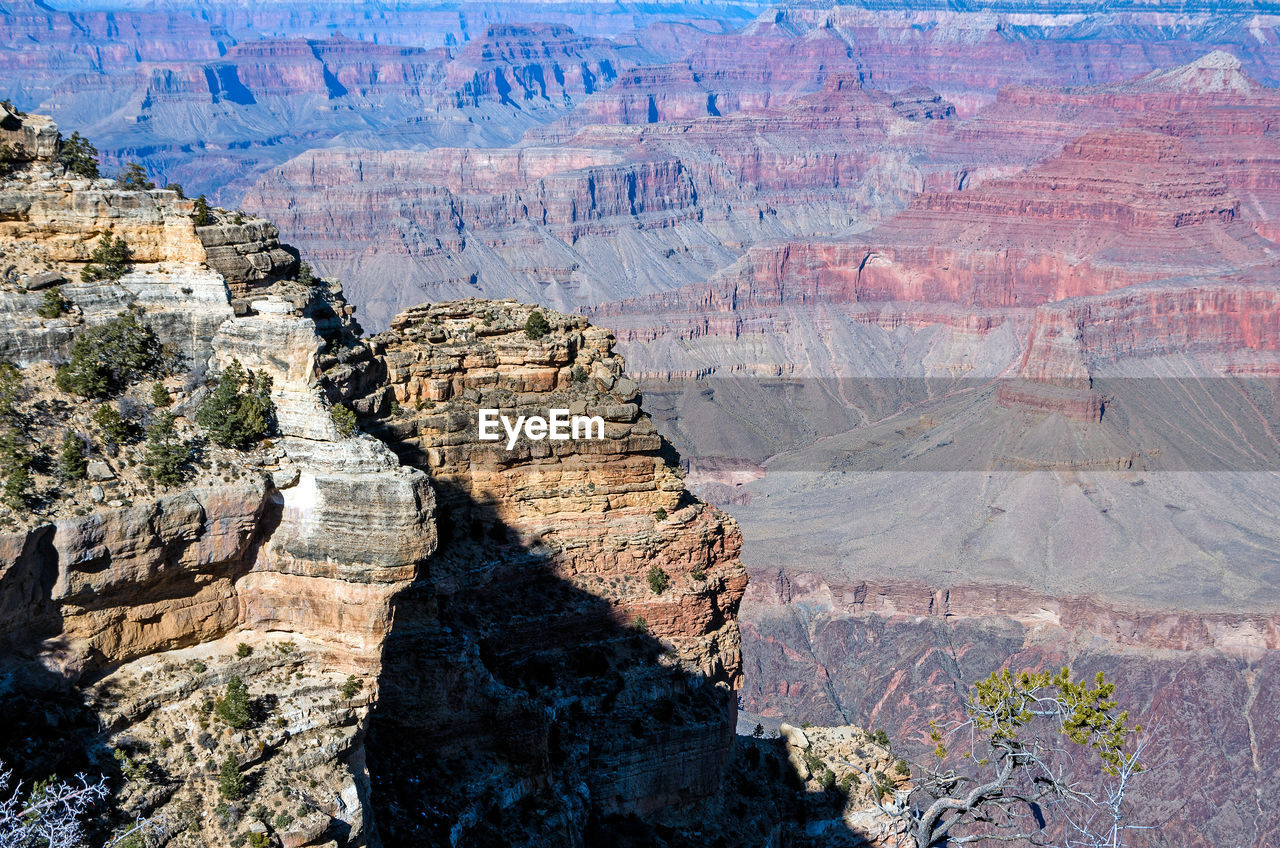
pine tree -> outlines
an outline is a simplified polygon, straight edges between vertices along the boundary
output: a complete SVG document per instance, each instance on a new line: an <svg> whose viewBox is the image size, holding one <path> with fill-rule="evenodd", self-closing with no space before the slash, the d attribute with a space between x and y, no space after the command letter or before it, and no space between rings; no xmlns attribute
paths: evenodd
<svg viewBox="0 0 1280 848"><path fill-rule="evenodd" d="M30 467L32 458L26 447L25 440L19 430L11 426L4 426L0 431L0 472L4 477L4 482L0 489L0 500L16 511L21 511L29 506L34 496L33 483Z"/></svg>
<svg viewBox="0 0 1280 848"><path fill-rule="evenodd" d="M98 152L95 146L77 132L73 132L70 138L63 141L59 156L59 161L68 171L84 177L95 179L99 177L99 171Z"/></svg>
<svg viewBox="0 0 1280 848"><path fill-rule="evenodd" d="M59 455L58 468L59 475L66 481L78 481L85 477L87 470L87 463L83 441L78 435L69 430L64 436Z"/></svg>
<svg viewBox="0 0 1280 848"><path fill-rule="evenodd" d="M162 366L162 351L159 341L149 327L133 312L128 312L104 324L87 329L77 336L72 345L70 362L58 369L55 381L59 389L66 392L92 398L103 398L116 394L141 377L158 373Z"/></svg>
<svg viewBox="0 0 1280 848"><path fill-rule="evenodd" d="M226 687L225 696L217 701L215 711L219 718L233 728L242 729L249 727L252 722L251 707L246 685L239 676L232 676Z"/></svg>
<svg viewBox="0 0 1280 848"><path fill-rule="evenodd" d="M83 282L92 282L100 280L118 280L132 268L130 248L123 237L108 234L102 238L90 257L90 263L81 270L81 278Z"/></svg>
<svg viewBox="0 0 1280 848"><path fill-rule="evenodd" d="M168 390L162 382L157 381L153 385L151 391L151 399L154 406L158 408L167 408L171 403L171 398Z"/></svg>
<svg viewBox="0 0 1280 848"><path fill-rule="evenodd" d="M117 184L120 188L128 190L151 190L155 188L155 183L149 180L145 169L141 164L134 162L129 162L117 178Z"/></svg>
<svg viewBox="0 0 1280 848"><path fill-rule="evenodd" d="M237 760L233 752L229 752L221 765L219 783L219 792L225 799L234 800L243 797L246 791L245 780Z"/></svg>
<svg viewBox="0 0 1280 848"><path fill-rule="evenodd" d="M52 319L59 317L67 311L67 303L58 286L45 291L41 304L37 309L37 313L41 318Z"/></svg>
<svg viewBox="0 0 1280 848"><path fill-rule="evenodd" d="M550 325L543 313L538 310L534 310L527 318L525 326L525 331L527 338L534 340L541 339L550 333Z"/></svg>
<svg viewBox="0 0 1280 848"><path fill-rule="evenodd" d="M210 206L204 194L200 194L194 201L194 213L192 217L195 226L206 226L213 223L213 218Z"/></svg>
<svg viewBox="0 0 1280 848"><path fill-rule="evenodd" d="M190 446L180 438L176 431L175 416L170 412L162 412L148 430L143 464L149 477L163 485L169 486L176 485L184 479L187 466L191 459L192 452Z"/></svg>
<svg viewBox="0 0 1280 848"><path fill-rule="evenodd" d="M202 403L196 415L196 422L207 431L211 440L220 446L244 449L259 441L269 433L274 424L274 405L270 397L271 377L261 372L246 371L238 360L233 360L218 379L216 385Z"/></svg>

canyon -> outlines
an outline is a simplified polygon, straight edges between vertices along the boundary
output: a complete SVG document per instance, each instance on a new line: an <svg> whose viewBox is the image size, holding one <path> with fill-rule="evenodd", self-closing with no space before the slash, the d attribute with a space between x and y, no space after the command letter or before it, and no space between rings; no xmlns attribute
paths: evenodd
<svg viewBox="0 0 1280 848"><path fill-rule="evenodd" d="M0 51L4 95L88 131L112 167L130 159L245 212L193 229L179 192L120 193L106 184L12 185L0 200L10 278L75 271L106 228L125 233L144 267L116 286L62 285L89 324L137 302L166 342L198 357L272 372L285 438L233 492L208 483L192 497L228 536L174 557L205 570L180 611L40 608L33 619L74 637L61 674L159 680L195 709L201 696L164 664L243 674L257 691L301 670L299 734L352 733L326 777L326 821L378 820L388 845L443 842L451 831L522 844L610 844L631 827L673 845L696 834L677 801L704 797L705 840L736 815L718 782L737 783L733 695L741 731L805 721L883 729L911 756L929 751L928 720L963 710L963 687L1002 666L1104 671L1158 740L1136 796L1134 845L1266 845L1276 841L1274 697L1280 317L1280 101L1275 17L1236 8L1050 4L862 6L793 3L770 9L699 4L606 14L567 4L487 4L346 12L218 7L211 21L177 11L94 12L30 6L0 23L17 47ZM374 498L388 559L329 574L348 543L290 524L289 500L394 469L398 482ZM15 561L52 546L88 562L146 523L166 552L195 535L197 509L133 490L117 529L46 530L10 543ZM78 324L37 317L38 289L0 288L0 355L37 370L64 356ZM481 407L527 417L559 408L605 420L604 441L527 443L505 458L473 430ZM336 719L316 703L353 673L366 687ZM366 437L341 439L323 414L333 403L351 407ZM523 332L534 303L551 319L551 336L536 343ZM276 634L241 659L227 649L256 627ZM266 340L286 339L297 368L280 370ZM324 521L353 535L351 496ZM17 571L21 598L42 597L41 576ZM161 581L120 584L120 596L172 591ZM673 578L656 597L643 584L651 563ZM763 801L742 832L767 839ZM317 275L345 282L300 284L299 253ZM90 27L97 55L75 43L76 27ZM283 742L278 774L303 757ZM305 662L273 646L287 636Z"/></svg>

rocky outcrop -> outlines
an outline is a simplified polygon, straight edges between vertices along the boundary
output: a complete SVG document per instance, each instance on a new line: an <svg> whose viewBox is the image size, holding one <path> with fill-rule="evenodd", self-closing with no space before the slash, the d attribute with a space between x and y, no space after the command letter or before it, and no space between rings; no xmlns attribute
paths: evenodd
<svg viewBox="0 0 1280 848"><path fill-rule="evenodd" d="M36 266L62 268L71 234L117 217L154 244L118 282L61 282L64 315L40 318L47 288L0 290L0 302L13 320L2 338L23 365L16 412L34 445L92 434L89 481L55 480L44 465L35 473L42 500L25 513L0 508L1 700L43 697L54 707L25 715L12 731L27 753L48 733L60 742L22 756L0 734L0 757L39 769L72 758L129 776L115 798L123 815L161 815L169 845L221 845L247 829L295 846L407 844L422 837L479 845L500 831L508 844L572 844L617 816L652 815L717 795L730 756L742 670L736 613L746 582L736 524L685 492L679 463L646 415L609 334L578 317L547 312L548 332L525 331L533 308L510 302L467 301L423 306L402 315L391 331L364 342L338 285L311 278L277 279L273 270L238 299L216 253L198 240L213 231L236 256L272 258L275 231L255 221L195 228L175 193L113 190L111 204L80 207L98 184L60 186L23 172L14 191L31 200L14 227L31 225L31 209L64 202L65 229L50 215L9 241L32 265L26 280L45 286ZM147 450L128 434L107 440L95 416L105 403L61 392L53 373L77 332L132 308L192 371L129 387L112 406L130 417L159 415L142 399L162 393L176 415L178 439L195 440L204 367L223 372L234 362L269 379L277 434L244 452L204 442L181 487L163 485L142 469ZM595 438L522 442L511 451L478 438L476 412L485 404L515 415L562 408L598 421ZM228 797L201 762L236 763L253 781L255 807ZM250 719L232 721L213 707L238 677L248 688ZM334 413L338 404L357 410L363 433ZM164 793L139 777L165 770Z"/></svg>
<svg viewBox="0 0 1280 848"><path fill-rule="evenodd" d="M548 313L550 335L532 340L524 330L531 306L473 300L420 307L398 316L391 331L370 339L374 361L330 369L334 390L364 416L364 426L409 464L427 470L437 489L442 543L426 575L396 614L403 627L388 636L383 707L375 716L372 751L382 804L398 811L382 836L395 845L439 837L450 828L467 844L499 834L522 845L575 841L592 815L647 812L716 793L735 724L732 691L741 673L735 611L745 585L733 521L685 494L679 469L670 463L607 334L579 317ZM554 407L603 420L602 439L489 443L478 438L479 409L493 408L508 416L549 414ZM537 828L516 822L516 805L540 806ZM549 720L547 711L574 716L572 730ZM421 755L403 756L408 738ZM590 682L601 673L611 681L602 688Z"/></svg>

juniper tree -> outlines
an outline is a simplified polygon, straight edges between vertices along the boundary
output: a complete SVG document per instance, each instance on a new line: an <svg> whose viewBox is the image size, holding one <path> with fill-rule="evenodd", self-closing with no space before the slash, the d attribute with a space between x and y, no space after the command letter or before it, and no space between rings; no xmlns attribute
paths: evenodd
<svg viewBox="0 0 1280 848"><path fill-rule="evenodd" d="M59 161L68 171L84 177L95 179L99 177L99 170L98 151L95 146L77 132L73 132L70 138L63 140L59 154Z"/></svg>
<svg viewBox="0 0 1280 848"><path fill-rule="evenodd" d="M200 194L194 201L194 212L192 216L193 223L197 226L206 226L213 223L213 218L211 208L204 194Z"/></svg>
<svg viewBox="0 0 1280 848"><path fill-rule="evenodd" d="M228 752L220 768L219 791L224 798L231 800L242 798L246 792L246 784L238 762L233 752Z"/></svg>
<svg viewBox="0 0 1280 848"><path fill-rule="evenodd" d="M1066 844L1083 848L1120 848L1126 830L1126 795L1143 769L1142 758L1148 738L1113 698L1116 686L1099 673L1092 682L1074 679L1066 667L1057 673L1024 671L1016 674L1005 668L974 684L966 694L966 717L945 728L932 722L933 764L916 764L917 775L907 797L876 802L881 812L907 825L917 848L962 845L992 840L1045 844L1046 815L1056 819L1050 826L1066 834ZM874 777L855 764L848 763L870 778Z"/></svg>
<svg viewBox="0 0 1280 848"><path fill-rule="evenodd" d="M251 705L246 686L240 676L233 676L227 684L224 696L216 702L215 711L219 718L233 728L242 729L249 727L252 723Z"/></svg>
<svg viewBox="0 0 1280 848"><path fill-rule="evenodd" d="M77 481L83 479L87 472L87 462L83 440L73 431L68 430L64 436L59 453L58 470L59 476L65 481Z"/></svg>
<svg viewBox="0 0 1280 848"><path fill-rule="evenodd" d="M244 369L239 361L234 359L217 379L212 390L201 404L196 415L196 422L207 431L210 439L220 446L244 449L259 441L269 433L274 425L274 405L270 396L272 381L269 375Z"/></svg>
<svg viewBox="0 0 1280 848"><path fill-rule="evenodd" d="M526 337L532 340L537 340L542 338L549 334L551 328L549 323L541 311L535 309L527 318L525 326Z"/></svg>
<svg viewBox="0 0 1280 848"><path fill-rule="evenodd" d="M155 188L155 183L150 180L145 169L139 162L129 162L122 170L117 178L117 184L120 188L128 190L151 190Z"/></svg>
<svg viewBox="0 0 1280 848"><path fill-rule="evenodd" d="M52 319L62 316L67 310L68 303L57 286L45 291L40 305L36 311L39 316L46 319Z"/></svg>
<svg viewBox="0 0 1280 848"><path fill-rule="evenodd" d="M124 237L106 234L99 242L92 253L89 262L81 271L82 282L92 282L100 280L117 281L131 269L131 251Z"/></svg>
<svg viewBox="0 0 1280 848"><path fill-rule="evenodd" d="M131 383L143 377L159 373L163 367L163 353L158 339L137 313L130 311L101 325L86 329L77 336L72 345L70 362L58 369L55 382L60 390L90 398L103 398L117 394Z"/></svg>
<svg viewBox="0 0 1280 848"><path fill-rule="evenodd" d="M192 449L177 433L174 414L166 411L159 414L147 432L143 464L148 477L163 485L170 486L179 484L184 478L192 456Z"/></svg>

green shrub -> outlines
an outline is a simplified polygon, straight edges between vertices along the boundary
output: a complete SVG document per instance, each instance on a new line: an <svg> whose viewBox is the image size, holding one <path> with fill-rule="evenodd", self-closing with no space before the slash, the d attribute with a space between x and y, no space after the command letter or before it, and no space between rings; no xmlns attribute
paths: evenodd
<svg viewBox="0 0 1280 848"><path fill-rule="evenodd" d="M207 665L203 661L197 660L192 663L192 670L198 674L203 674L207 669Z"/></svg>
<svg viewBox="0 0 1280 848"><path fill-rule="evenodd" d="M213 223L213 218L211 208L204 194L200 194L194 201L194 211L192 219L195 226L207 226Z"/></svg>
<svg viewBox="0 0 1280 848"><path fill-rule="evenodd" d="M179 199L185 199L185 196L183 188L180 184L172 182L164 186L164 190L175 192Z"/></svg>
<svg viewBox="0 0 1280 848"><path fill-rule="evenodd" d="M528 317L524 328L527 338L534 340L540 339L549 334L551 328L548 321L541 311L535 309Z"/></svg>
<svg viewBox="0 0 1280 848"><path fill-rule="evenodd" d="M34 499L34 483L30 468L30 459L23 461L10 460L6 458L0 461L0 471L4 471L5 475L4 483L0 490L0 500L15 511L21 511L29 507Z"/></svg>
<svg viewBox="0 0 1280 848"><path fill-rule="evenodd" d="M131 251L123 237L109 234L101 238L90 257L89 263L81 270L81 281L90 282L100 280L118 280L131 269Z"/></svg>
<svg viewBox="0 0 1280 848"><path fill-rule="evenodd" d="M236 656L239 658L248 658L252 653L252 648L246 643L242 642L238 644L236 651Z"/></svg>
<svg viewBox="0 0 1280 848"><path fill-rule="evenodd" d="M242 729L249 727L252 722L250 699L245 684L239 676L234 676L228 681L224 697L218 700L215 705L215 713L220 719L233 728Z"/></svg>
<svg viewBox="0 0 1280 848"><path fill-rule="evenodd" d="M653 565L647 573L647 578L650 589L656 594L662 594L670 586L670 579L666 572L657 565Z"/></svg>
<svg viewBox="0 0 1280 848"><path fill-rule="evenodd" d="M55 287L45 291L41 305L37 309L37 314L41 317L47 319L58 318L66 312L68 305L59 288Z"/></svg>
<svg viewBox="0 0 1280 848"><path fill-rule="evenodd" d="M228 752L221 766L219 781L219 792L224 798L232 800L242 798L246 792L246 783L234 753Z"/></svg>
<svg viewBox="0 0 1280 848"><path fill-rule="evenodd" d="M245 370L238 360L233 360L224 371L196 413L196 422L207 431L211 440L220 446L244 449L263 439L274 426L274 405L270 397L271 379L268 374Z"/></svg>
<svg viewBox="0 0 1280 848"><path fill-rule="evenodd" d="M83 479L87 472L87 463L83 441L78 435L69 430L65 433L59 453L58 468L59 477L67 481L77 481Z"/></svg>
<svg viewBox="0 0 1280 848"><path fill-rule="evenodd" d="M647 621L641 616L636 616L633 620L632 625L639 633L646 633L650 630Z"/></svg>
<svg viewBox="0 0 1280 848"><path fill-rule="evenodd" d="M696 566L690 570L689 574L690 578L696 581L704 581L706 578L706 571L700 566Z"/></svg>
<svg viewBox="0 0 1280 848"><path fill-rule="evenodd" d="M882 728L871 733L870 737L872 741L881 746L886 748L890 746L890 740L886 732Z"/></svg>
<svg viewBox="0 0 1280 848"><path fill-rule="evenodd" d="M309 264L305 262L301 262L298 266L295 276L297 282L306 286L314 285L317 281Z"/></svg>
<svg viewBox="0 0 1280 848"><path fill-rule="evenodd" d="M156 188L155 183L149 180L146 170L140 163L130 162L122 170L118 176L116 181L119 188L127 190L150 190Z"/></svg>
<svg viewBox="0 0 1280 848"><path fill-rule="evenodd" d="M170 412L162 412L148 430L143 463L147 476L162 485L169 486L177 485L185 478L193 453L191 447L179 437L175 424L175 416Z"/></svg>
<svg viewBox="0 0 1280 848"><path fill-rule="evenodd" d="M347 438L355 434L358 428L358 424L356 416L353 410L348 407L341 405L336 405L332 408L331 415L341 437Z"/></svg>
<svg viewBox="0 0 1280 848"><path fill-rule="evenodd" d="M251 848L268 848L271 844L270 839L265 833L251 832L247 836L247 845Z"/></svg>
<svg viewBox="0 0 1280 848"><path fill-rule="evenodd" d="M68 171L84 177L95 179L100 176L99 169L98 152L95 146L77 132L73 132L70 138L63 140L59 156L59 161Z"/></svg>
<svg viewBox="0 0 1280 848"><path fill-rule="evenodd" d="M585 383L589 375L583 366L574 366L571 373L572 381L576 383Z"/></svg>
<svg viewBox="0 0 1280 848"><path fill-rule="evenodd" d="M898 760L895 764L894 769L897 774L905 777L910 775L910 766L905 760Z"/></svg>
<svg viewBox="0 0 1280 848"><path fill-rule="evenodd" d="M833 771L829 768L825 768L822 772L818 779L819 785L823 791L831 791L836 786L836 777Z"/></svg>
<svg viewBox="0 0 1280 848"><path fill-rule="evenodd" d="M653 514L656 521L661 522L666 521L668 517L668 514L664 507L659 507Z"/></svg>
<svg viewBox="0 0 1280 848"><path fill-rule="evenodd" d="M350 699L360 692L363 686L363 682L354 675L350 675L341 687L341 694L344 699Z"/></svg>
<svg viewBox="0 0 1280 848"><path fill-rule="evenodd" d="M130 436L130 427L113 404L107 403L97 408L91 416L94 423L100 429L105 443L113 445L121 445L127 442Z"/></svg>
<svg viewBox="0 0 1280 848"><path fill-rule="evenodd" d="M273 826L278 830L283 830L289 827L294 821L294 817L286 811L280 811L275 817L272 822Z"/></svg>
<svg viewBox="0 0 1280 848"><path fill-rule="evenodd" d="M157 381L153 384L150 395L153 405L158 408L167 408L171 403L171 397L168 390L162 382Z"/></svg>
<svg viewBox="0 0 1280 848"><path fill-rule="evenodd" d="M22 380L21 371L14 365L7 361L0 360L0 423L17 424L17 404L22 392Z"/></svg>

